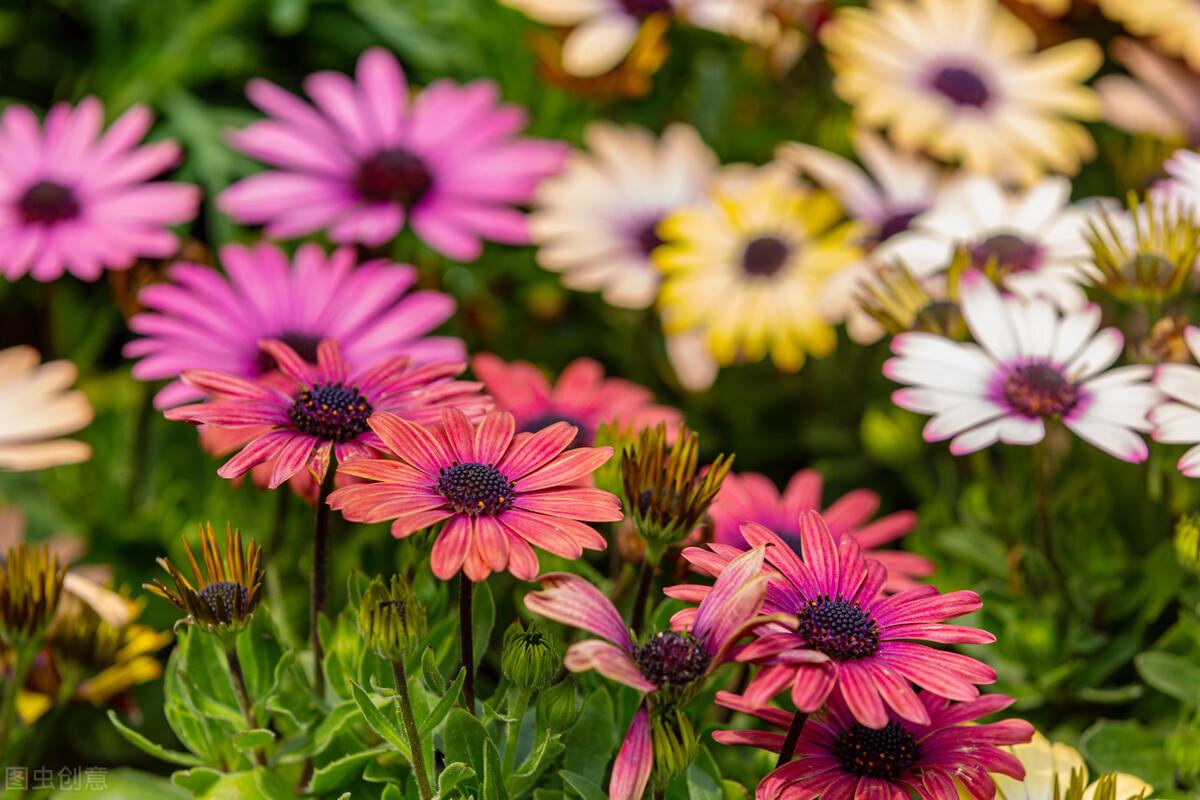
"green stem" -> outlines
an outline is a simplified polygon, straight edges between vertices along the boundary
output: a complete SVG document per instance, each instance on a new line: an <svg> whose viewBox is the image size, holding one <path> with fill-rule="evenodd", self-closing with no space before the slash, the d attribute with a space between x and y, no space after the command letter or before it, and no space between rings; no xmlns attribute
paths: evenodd
<svg viewBox="0 0 1200 800"><path fill-rule="evenodd" d="M460 646L462 664L465 670L465 678L463 687L465 700L468 711L473 715L475 714L475 680L472 607L473 601L473 583L465 574L460 572L459 577Z"/></svg>
<svg viewBox="0 0 1200 800"><path fill-rule="evenodd" d="M265 581L269 598L269 610L276 623L285 648L297 649L296 635L288 610L286 593L284 589L279 563L276 555L282 547L286 525L291 491L287 486L277 488L277 505L271 531L264 554L266 577Z"/></svg>
<svg viewBox="0 0 1200 800"><path fill-rule="evenodd" d="M526 712L533 691L526 688L519 688L515 704L509 711L509 716L512 718L507 727L504 755L504 764L503 775L511 774L516 762L517 748L521 723Z"/></svg>
<svg viewBox="0 0 1200 800"><path fill-rule="evenodd" d="M797 711L794 715L776 764L776 768L782 766L788 762L793 756L801 734L808 718L808 714L803 712Z"/></svg>
<svg viewBox="0 0 1200 800"><path fill-rule="evenodd" d="M313 660L314 690L319 699L324 697L323 650L319 635L319 620L325 609L328 584L327 564L328 556L328 531L330 512L327 499L333 488L336 471L336 461L331 457L324 477L322 481L316 503L313 542L313 559L310 590L311 597L310 608L310 639L313 652Z"/></svg>
<svg viewBox="0 0 1200 800"><path fill-rule="evenodd" d="M20 687L24 685L25 679L40 646L38 642L19 644L15 649L13 671L5 683L2 703L0 703L0 763L9 764L16 763L14 760L7 758L10 733L15 719L17 699Z"/></svg>
<svg viewBox="0 0 1200 800"><path fill-rule="evenodd" d="M644 558L641 566L638 585L631 616L630 624L635 635L640 634L644 626L646 612L651 588L656 570L656 564L652 562L648 554Z"/></svg>
<svg viewBox="0 0 1200 800"><path fill-rule="evenodd" d="M1051 456L1048 442L1044 439L1033 447L1033 474L1035 486L1035 504L1038 545L1054 570L1058 569L1053 537L1052 517L1050 506Z"/></svg>
<svg viewBox="0 0 1200 800"><path fill-rule="evenodd" d="M252 705L246 685L243 671L236 650L236 646L231 646L226 652L226 657L235 693L247 725L247 730L257 730L259 726L254 716ZM253 761L256 766L262 767L266 765L266 760L262 750L255 747L252 753Z"/></svg>
<svg viewBox="0 0 1200 800"><path fill-rule="evenodd" d="M425 768L422 746L413 714L404 664L402 660L393 660L392 667L399 708L410 748L412 765L422 800L432 800L433 794Z"/></svg>

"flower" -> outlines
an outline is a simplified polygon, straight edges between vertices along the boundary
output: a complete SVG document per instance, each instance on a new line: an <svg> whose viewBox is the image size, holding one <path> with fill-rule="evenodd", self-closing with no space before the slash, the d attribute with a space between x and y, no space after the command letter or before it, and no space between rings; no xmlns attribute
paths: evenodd
<svg viewBox="0 0 1200 800"><path fill-rule="evenodd" d="M797 552L800 547L800 512L804 510L818 511L836 540L849 535L862 546L866 557L879 561L887 568L886 590L894 592L917 586L915 579L933 574L934 564L923 557L900 551L883 551L870 549L903 537L917 525L917 515L910 511L895 512L868 523L880 505L880 495L868 489L857 489L843 496L821 512L822 476L815 470L807 469L794 473L782 494L766 476L755 473L729 474L708 511L711 520L713 542L740 548L747 547L740 531L741 523L754 522L775 532Z"/></svg>
<svg viewBox="0 0 1200 800"><path fill-rule="evenodd" d="M1088 769L1078 750L1062 743L1052 743L1039 732L1034 730L1031 741L1001 748L1012 755L1024 766L1024 780L1003 773L993 774L998 800L1091 800L1103 792L1100 787L1107 777L1115 791L1112 800L1125 800L1150 796L1154 788L1133 775L1121 774L1102 776L1100 780L1087 785Z"/></svg>
<svg viewBox="0 0 1200 800"><path fill-rule="evenodd" d="M1121 354L1124 336L1114 327L1097 332L1101 311L1095 304L1060 316L1046 299L1023 300L1001 294L978 270L964 274L960 286L964 318L978 345L960 343L927 333L900 334L891 341L894 357L884 364L884 375L908 387L892 393L893 402L902 408L933 417L924 428L924 439L931 442L952 438L950 452L960 456L1000 442L1030 446L1042 440L1047 420L1059 419L1077 435L1115 457L1135 463L1146 460L1149 448L1137 432L1151 429L1146 416L1162 395L1149 382L1151 366L1133 365L1105 371Z"/></svg>
<svg viewBox="0 0 1200 800"><path fill-rule="evenodd" d="M908 682L952 700L970 701L979 695L976 685L995 681L995 672L980 661L958 653L936 650L920 640L949 644L986 644L995 640L991 633L967 626L940 624L946 620L981 609L979 595L967 590L941 595L931 586L923 585L886 596L880 592L888 577L882 563L864 558L860 544L850 536L835 539L817 511L800 511L801 556L776 534L756 523L742 525L741 534L750 547L765 546L771 584L762 612L791 619L788 625L776 623L759 628L759 638L739 651L736 660L768 665L749 682L744 696L752 705L761 706L790 685L792 699L799 712L815 712L832 697L841 697L857 720L868 727L881 728L888 724L888 706L903 719L929 725L929 715ZM708 550L694 547L684 550L683 556L700 572L718 575L740 550L713 543ZM666 590L669 596L692 601L707 594L708 588L683 585Z"/></svg>
<svg viewBox="0 0 1200 800"><path fill-rule="evenodd" d="M1162 165L1168 177L1154 186L1151 192L1150 203L1169 206L1169 213L1176 216L1189 215L1195 217L1200 215L1200 153L1186 149L1178 149Z"/></svg>
<svg viewBox="0 0 1200 800"><path fill-rule="evenodd" d="M56 613L62 593L65 568L47 546L36 547L20 544L6 551L0 561L0 642L12 649L17 650L30 643L39 641Z"/></svg>
<svg viewBox="0 0 1200 800"><path fill-rule="evenodd" d="M707 675L727 659L731 647L756 620L768 586L762 576L763 551L761 547L746 551L730 561L698 608L689 610L670 631L651 634L642 642L636 644L619 613L606 596L584 578L566 573L549 573L538 578L543 590L526 594L524 602L530 611L552 620L593 633L603 638L574 642L567 650L563 664L572 672L595 670L608 678L646 694L640 702L612 769L609 787L609 800L637 800L642 797L656 759L652 744L652 717L661 710L675 709L698 691Z"/></svg>
<svg viewBox="0 0 1200 800"><path fill-rule="evenodd" d="M652 304L658 292L660 274L649 255L661 243L656 226L673 211L701 202L707 195L718 161L693 128L679 123L670 125L658 139L642 128L593 121L584 132L589 151L574 153L562 172L540 184L529 223L532 239L538 246L538 263L546 269L563 274L563 284L572 289L601 292L606 302L619 307L644 308Z"/></svg>
<svg viewBox="0 0 1200 800"><path fill-rule="evenodd" d="M165 557L156 561L172 579L174 590L157 580L143 585L147 590L169 602L187 616L179 623L196 625L205 631L223 637L236 633L248 623L260 600L264 571L261 565L262 550L253 539L249 539L247 548L243 551L240 531L227 524L223 551L218 545L212 523L200 526L200 542L204 566L203 571L185 537L181 540L194 577L191 582Z"/></svg>
<svg viewBox="0 0 1200 800"><path fill-rule="evenodd" d="M965 330L956 298L958 281L970 263L969 255L961 249L956 251L948 271L918 280L901 262L874 265L857 286L857 310L847 318L847 331L851 338L861 344L873 344L885 332L893 335L913 330L937 333L952 338L964 338Z"/></svg>
<svg viewBox="0 0 1200 800"><path fill-rule="evenodd" d="M416 645L427 633L427 620L425 610L413 588L394 574L386 584L379 575L368 585L359 602L357 618L358 629L365 642L382 658L392 661L401 661L411 654Z"/></svg>
<svg viewBox="0 0 1200 800"><path fill-rule="evenodd" d="M870 127L883 127L902 150L924 150L945 161L960 161L967 170L1031 181L1047 169L1066 174L1076 174L1082 161L1094 157L1095 144L1085 128L1070 118L1096 120L1100 110L1099 98L1082 83L1100 67L1104 55L1094 40L1078 39L1036 53L1034 33L993 0L882 0L870 8L840 8L821 34L836 75L833 89L853 106L857 122Z"/></svg>
<svg viewBox="0 0 1200 800"><path fill-rule="evenodd" d="M654 14L671 14L678 0L501 0L502 4L515 9L540 22L557 26L568 26L573 28L563 45L562 65L566 72L583 77L597 76L615 68L631 50L637 37L641 22Z"/></svg>
<svg viewBox="0 0 1200 800"><path fill-rule="evenodd" d="M974 725L972 721L1008 708L1014 699L1003 695L986 695L964 703L954 703L926 690L915 696L927 721L919 724L890 713L885 726L873 728L862 725L839 698L833 698L821 714L808 719L798 739L795 759L773 771L760 782L755 796L760 800L818 797L915 797L925 800L956 800L961 794L980 800L991 800L997 791L991 772L1021 780L1026 772L1020 761L1003 746L1028 741L1035 729L1025 720L1012 719ZM714 731L713 738L724 744L756 746L778 753L783 744L784 734L754 731ZM759 710L736 695L722 691L716 696L719 705L758 717L774 725L788 725L792 717L772 709Z"/></svg>
<svg viewBox="0 0 1200 800"><path fill-rule="evenodd" d="M1064 311L1076 311L1087 302L1081 285L1089 277L1092 252L1085 237L1094 208L1084 204L1069 206L1071 183L1063 177L1048 177L1022 192L1007 192L999 182L983 176L967 176L946 188L935 207L914 220L910 230L890 240L878 255L880 261L896 260L903 264L919 279L928 279L947 270L954 259L956 247L965 251L972 266L996 275L1004 288L1022 297L1046 296Z"/></svg>
<svg viewBox="0 0 1200 800"><path fill-rule="evenodd" d="M1110 43L1110 51L1113 59L1124 66L1132 75L1111 74L1102 76L1094 84L1103 106L1102 117L1109 124L1131 133L1149 134L1166 140L1193 142L1200 140L1200 100L1193 88L1198 77L1183 64L1164 57L1133 39L1118 36Z"/></svg>
<svg viewBox="0 0 1200 800"><path fill-rule="evenodd" d="M1194 71L1200 69L1200 11L1192 0L1099 0L1099 5L1104 16L1123 25L1130 32L1138 36L1151 39L1156 47L1167 53L1183 57Z"/></svg>
<svg viewBox="0 0 1200 800"><path fill-rule="evenodd" d="M264 339L281 339L309 363L315 361L317 343L326 338L336 339L351 370L362 369L388 357L407 356L417 363L465 360L465 349L459 339L426 336L453 313L454 300L441 292L422 290L409 292L418 277L415 268L377 259L356 266L354 250L342 247L328 255L315 243L301 245L290 265L284 251L265 241L252 248L231 243L219 251L229 277L212 268L194 263L177 263L168 270L169 282L153 284L139 292L139 300L146 310L130 319L130 329L141 336L124 346L125 357L140 359L133 367L133 376L141 380L174 379L156 395L155 405L162 409L201 397L178 378L185 369L207 369L255 380L272 371L276 366L258 345Z"/></svg>
<svg viewBox="0 0 1200 800"><path fill-rule="evenodd" d="M854 243L859 228L851 223L838 224L841 209L829 194L805 190L774 168L764 168L750 175L728 173L713 191L712 203L679 211L663 220L657 231L665 243L654 251L653 258L665 275L659 302L665 331L670 335L698 331L704 335L707 347L718 363L726 365L738 360L757 361L769 354L780 369L795 370L804 364L806 353L825 357L836 347L836 336L821 296L835 273L855 263L862 255Z"/></svg>
<svg viewBox="0 0 1200 800"><path fill-rule="evenodd" d="M517 687L525 690L540 691L549 686L561 669L562 653L558 642L541 625L533 624L527 627L519 620L515 620L505 632L501 661L501 673Z"/></svg>
<svg viewBox="0 0 1200 800"><path fill-rule="evenodd" d="M521 580L532 580L538 573L538 560L530 544L565 558L578 559L585 549L602 550L606 539L586 523L621 520L619 500L608 492L576 485L612 456L612 448L578 447L564 453L578 433L574 427L561 421L533 433L516 433L516 421L510 413L493 411L473 426L467 415L455 407L442 407L440 424L428 426L382 410L366 420L389 459L361 459L339 465L339 472L371 482L340 487L329 496L329 504L349 520L368 523L392 519L392 535L399 538L444 521L431 553L431 568L437 577L446 581L461 569L471 581L483 581L494 571L507 570Z"/></svg>
<svg viewBox="0 0 1200 800"><path fill-rule="evenodd" d="M77 370L71 362L63 360L40 364L40 355L33 347L17 346L0 351L0 399L5 411L0 427L0 470L27 471L86 461L91 455L91 447L75 440L50 438L80 430L92 421L93 411L83 392L67 390L77 377Z"/></svg>
<svg viewBox="0 0 1200 800"><path fill-rule="evenodd" d="M570 30L560 28L549 31L531 31L525 37L537 61L539 78L549 84L588 98L603 100L646 97L653 90L652 78L664 64L670 49L667 40L667 34L671 26L671 19L665 15L656 14L642 20L636 37L627 54L617 66L605 73L593 76L577 76L563 68L563 47L570 35Z"/></svg>
<svg viewBox="0 0 1200 800"><path fill-rule="evenodd" d="M324 339L317 345L317 364L306 363L291 347L279 340L264 340L262 350L291 382L289 392L224 373L202 370L185 370L181 377L185 384L210 396L208 401L166 410L165 417L222 428L255 430L257 435L217 471L221 477L235 479L268 460L274 464L268 488L274 489L307 467L317 483L325 477L331 454L341 463L382 450L385 445L367 424L371 414L390 410L425 422L436 418L439 408L447 403L479 415L489 402L478 394L479 384L451 379L462 372L463 364L444 363L413 366L406 357L393 357L351 372L343 359L336 339Z"/></svg>
<svg viewBox="0 0 1200 800"><path fill-rule="evenodd" d="M497 409L514 415L518 431L529 432L539 430L555 422L564 421L578 429L577 438L573 444L591 446L602 423L610 423L636 431L662 422L670 426L678 425L682 416L678 410L655 404L649 390L620 378L605 378L603 367L591 358L577 358L564 369L553 388L535 366L525 361L505 362L491 354L479 354L471 360L472 369L482 382L486 393L495 399Z"/></svg>
<svg viewBox="0 0 1200 800"><path fill-rule="evenodd" d="M1177 294L1186 284L1200 256L1200 227L1194 215L1177 203L1151 197L1144 203L1131 193L1128 202L1128 211L1110 215L1105 209L1100 210L1099 220L1090 220L1087 241L1093 252L1092 260L1099 274L1096 284L1120 300L1158 304Z"/></svg>
<svg viewBox="0 0 1200 800"><path fill-rule="evenodd" d="M1153 426L1152 438L1156 441L1175 444L1181 443L1194 445L1177 462L1178 469L1187 477L1200 477L1200 404L1197 391L1200 386L1200 368L1192 364L1165 363L1154 367L1153 383L1165 396L1165 400L1150 411L1149 418ZM1200 328L1188 325L1184 334L1188 349L1194 359L1200 360Z"/></svg>
<svg viewBox="0 0 1200 800"><path fill-rule="evenodd" d="M174 253L179 240L166 227L192 220L201 201L198 187L178 183L148 181L179 161L180 148L169 139L138 147L151 124L153 116L143 105L130 108L100 135L104 112L100 100L89 96L73 108L67 103L54 104L41 127L32 111L23 105L8 105L0 119L0 166L0 274L13 281L27 274L41 282L56 280L67 270L82 280L95 281L105 269L128 269L139 256L164 257Z"/></svg>
<svg viewBox="0 0 1200 800"><path fill-rule="evenodd" d="M375 246L389 242L407 223L431 247L452 260L473 261L481 255L481 238L511 244L528 243L526 220L510 206L530 201L539 180L558 171L568 151L562 143L515 137L526 121L523 109L499 104L497 86L485 80L461 86L445 80L432 84L410 103L405 77L395 57L381 48L368 49L358 60L355 82L339 72L317 72L306 79L305 88L315 107L269 82L257 78L247 86L248 99L271 117L232 135L233 147L278 169L243 179L221 193L217 205L241 223L265 223L268 236L286 239L325 229L335 243Z"/></svg>

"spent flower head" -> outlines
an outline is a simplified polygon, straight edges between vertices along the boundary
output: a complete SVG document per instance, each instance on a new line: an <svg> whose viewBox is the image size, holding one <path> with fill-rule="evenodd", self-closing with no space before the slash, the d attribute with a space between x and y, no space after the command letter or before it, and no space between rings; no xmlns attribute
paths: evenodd
<svg viewBox="0 0 1200 800"><path fill-rule="evenodd" d="M427 630L427 619L425 610L410 585L394 574L387 584L381 577L375 577L362 596L358 610L358 628L365 641L382 658L392 661L400 661L412 652L415 646L424 636Z"/></svg>
<svg viewBox="0 0 1200 800"><path fill-rule="evenodd" d="M1142 201L1131 191L1127 199L1128 211L1114 214L1100 205L1098 219L1090 220L1086 239L1093 252L1093 261L1099 272L1097 285L1120 300L1157 303L1173 297L1184 287L1200 254L1200 225L1187 207L1179 203L1152 198Z"/></svg>
<svg viewBox="0 0 1200 800"><path fill-rule="evenodd" d="M0 641L14 649L39 639L53 618L60 600L65 572L65 567L48 547L21 544L8 550L0 564Z"/></svg>

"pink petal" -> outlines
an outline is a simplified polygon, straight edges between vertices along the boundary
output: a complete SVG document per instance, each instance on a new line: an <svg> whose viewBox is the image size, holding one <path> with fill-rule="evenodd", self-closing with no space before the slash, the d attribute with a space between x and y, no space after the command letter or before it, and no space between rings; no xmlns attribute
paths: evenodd
<svg viewBox="0 0 1200 800"><path fill-rule="evenodd" d="M649 717L646 705L641 703L626 734L625 740L613 765L609 786L609 800L641 800L651 773L653 762Z"/></svg>
<svg viewBox="0 0 1200 800"><path fill-rule="evenodd" d="M564 664L568 670L578 673L594 669L604 676L641 692L652 692L658 689L657 685L645 678L636 664L627 652L609 642L598 640L585 640L571 645L565 655Z"/></svg>
<svg viewBox="0 0 1200 800"><path fill-rule="evenodd" d="M440 580L450 580L462 567L471 543L471 527L466 517L456 514L443 528L433 546L430 557L432 571Z"/></svg>
<svg viewBox="0 0 1200 800"><path fill-rule="evenodd" d="M609 600L592 584L581 577L565 573L551 573L540 577L542 591L529 593L525 597L525 605L532 611L555 621L585 630L600 636L628 651L632 650L633 644L628 629L620 615Z"/></svg>

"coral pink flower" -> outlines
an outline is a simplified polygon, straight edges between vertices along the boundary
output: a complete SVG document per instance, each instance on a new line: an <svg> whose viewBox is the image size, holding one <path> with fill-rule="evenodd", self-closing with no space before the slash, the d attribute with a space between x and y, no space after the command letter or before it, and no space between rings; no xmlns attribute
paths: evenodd
<svg viewBox="0 0 1200 800"><path fill-rule="evenodd" d="M553 388L536 366L524 361L505 362L491 354L479 354L472 359L472 368L500 409L514 414L519 431L534 431L558 421L565 421L579 429L575 444L589 446L592 442L601 423L612 422L635 430L666 422L670 430L683 419L679 410L656 404L649 390L620 378L605 378L603 367L591 358L578 358L564 369Z"/></svg>
<svg viewBox="0 0 1200 800"><path fill-rule="evenodd" d="M170 282L150 285L139 293L139 302L149 310L130 319L130 329L142 336L126 345L124 356L141 359L133 368L133 376L144 381L176 378L156 395L156 407L164 408L201 397L177 378L186 369L207 369L254 380L273 370L274 364L258 346L263 339L281 339L309 363L315 361L317 343L326 338L336 339L351 372L395 356L407 356L417 363L465 361L465 348L457 338L426 336L453 313L454 301L447 295L434 291L410 291L417 278L416 269L376 259L355 267L355 253L346 247L327 255L317 244L302 244L291 263L279 247L263 242L252 248L228 244L219 252L228 277L212 267L187 263L174 264L169 271Z"/></svg>
<svg viewBox="0 0 1200 800"><path fill-rule="evenodd" d="M920 642L985 644L994 641L994 635L972 627L939 624L948 619L980 609L979 595L965 590L942 595L932 586L919 586L888 596L881 592L887 571L878 561L864 558L860 545L849 535L836 541L817 511L800 511L801 556L769 529L753 523L742 525L741 534L751 547L765 546L771 584L763 612L789 616L795 623L764 625L759 638L738 652L737 660L768 665L747 685L745 698L756 706L766 705L777 693L789 687L797 710L814 713L835 695L843 699L855 718L868 727L881 728L889 722L887 706L912 723L929 724L928 712L908 682L950 699L965 701L979 696L976 685L994 682L996 672L975 658L930 647ZM710 550L687 548L683 554L695 568L715 576L741 551L726 545L713 544ZM711 591L703 586L675 586L666 591L672 597L694 601Z"/></svg>
<svg viewBox="0 0 1200 800"><path fill-rule="evenodd" d="M668 705L691 698L703 685L704 678L725 661L733 644L755 623L768 588L763 572L763 547L743 552L726 566L697 609L691 609L687 629L651 634L643 643L635 643L620 614L604 594L582 577L565 573L550 573L539 578L543 591L526 594L525 604L531 611L553 620L603 637L574 643L567 651L563 662L571 672L594 670L609 678L646 694L639 705L613 766L609 787L609 800L640 800L652 770L651 712L661 700Z"/></svg>
<svg viewBox="0 0 1200 800"><path fill-rule="evenodd" d="M483 581L494 571L507 570L522 580L532 580L538 573L538 559L530 544L566 558L580 558L584 549L605 549L605 538L585 522L607 522L621 520L620 502L612 493L576 485L611 457L613 448L578 448L564 453L576 435L576 428L560 421L534 433L517 433L513 416L505 412L490 412L475 426L460 409L444 408L439 424L428 426L386 413L374 415L367 423L384 445L384 453L399 460L367 459L341 465L339 473L373 482L342 487L331 494L329 504L350 520L371 523L392 519L392 534L399 539L432 525L445 522L430 553L434 575L446 581L461 569L471 581Z"/></svg>
<svg viewBox="0 0 1200 800"><path fill-rule="evenodd" d="M807 720L796 746L797 759L773 771L758 784L756 800L808 800L817 796L830 800L851 800L855 798L906 798L912 796L925 800L959 800L959 784L975 800L991 800L997 791L990 772L1023 779L1026 771L1018 758L1000 747L1029 742L1035 730L1028 722L1014 718L986 724L968 724L1009 707L1014 699L1003 695L986 695L964 703L953 703L931 692L922 691L918 698L929 721L920 725L890 713L885 727L872 729L861 724L842 701L834 696L821 714ZM726 745L748 745L779 753L785 740L785 733L756 731L714 731L713 738ZM718 692L717 703L787 730L793 715L771 708L758 708L735 694Z"/></svg>
<svg viewBox="0 0 1200 800"><path fill-rule="evenodd" d="M799 550L799 517L802 510L818 510L834 537L852 536L863 548L867 557L880 561L887 569L888 579L884 589L893 592L918 585L914 579L932 574L935 568L931 562L920 556L904 552L871 549L902 537L916 527L917 517L912 511L896 512L868 523L880 505L879 495L867 489L857 489L845 495L821 512L822 477L816 470L802 470L792 477L782 494L766 476L755 473L729 474L709 510L713 526L713 538L716 542L742 548L746 546L739 530L741 524L747 522L757 523L775 532L794 549Z"/></svg>
<svg viewBox="0 0 1200 800"><path fill-rule="evenodd" d="M360 56L354 80L338 72L320 72L309 76L303 84L314 106L266 80L253 80L246 89L250 101L271 117L233 135L233 147L278 169L240 180L219 197L220 208L242 223L265 224L269 236L292 239L324 228L335 243L384 245L408 224L430 246L454 260L471 261L481 255L481 238L515 245L529 242L525 216L511 207L531 200L541 179L557 172L569 153L564 143L517 137L527 122L523 109L499 104L496 84L481 80L462 86L441 79L410 100L405 76L393 55L376 47Z"/></svg>
<svg viewBox="0 0 1200 800"><path fill-rule="evenodd" d="M181 376L185 384L211 397L207 402L172 408L165 412L167 418L223 428L256 430L257 435L217 471L224 478L236 478L268 460L273 464L268 488L275 488L307 467L316 481L324 479L332 453L339 463L368 456L383 450L384 444L368 425L370 415L386 411L424 421L432 420L446 403L480 415L488 406L490 400L478 394L478 383L452 380L466 365L450 363L412 366L405 357L395 357L363 369L351 371L342 358L337 341L329 338L318 343L316 365L306 362L282 340L265 340L261 347L293 385L287 392L266 383L255 383L234 375L204 370L185 370Z"/></svg>
<svg viewBox="0 0 1200 800"><path fill-rule="evenodd" d="M53 106L41 127L31 110L21 105L9 105L0 119L0 272L11 281L28 274L38 281L52 281L67 271L84 280L96 280L104 269L127 269L140 256L163 258L175 253L178 238L165 228L193 219L201 197L198 187L178 183L149 181L179 161L180 148L171 140L138 146L153 121L150 112L140 105L128 110L102 134L103 106L95 97L87 97L75 107L62 102Z"/></svg>

